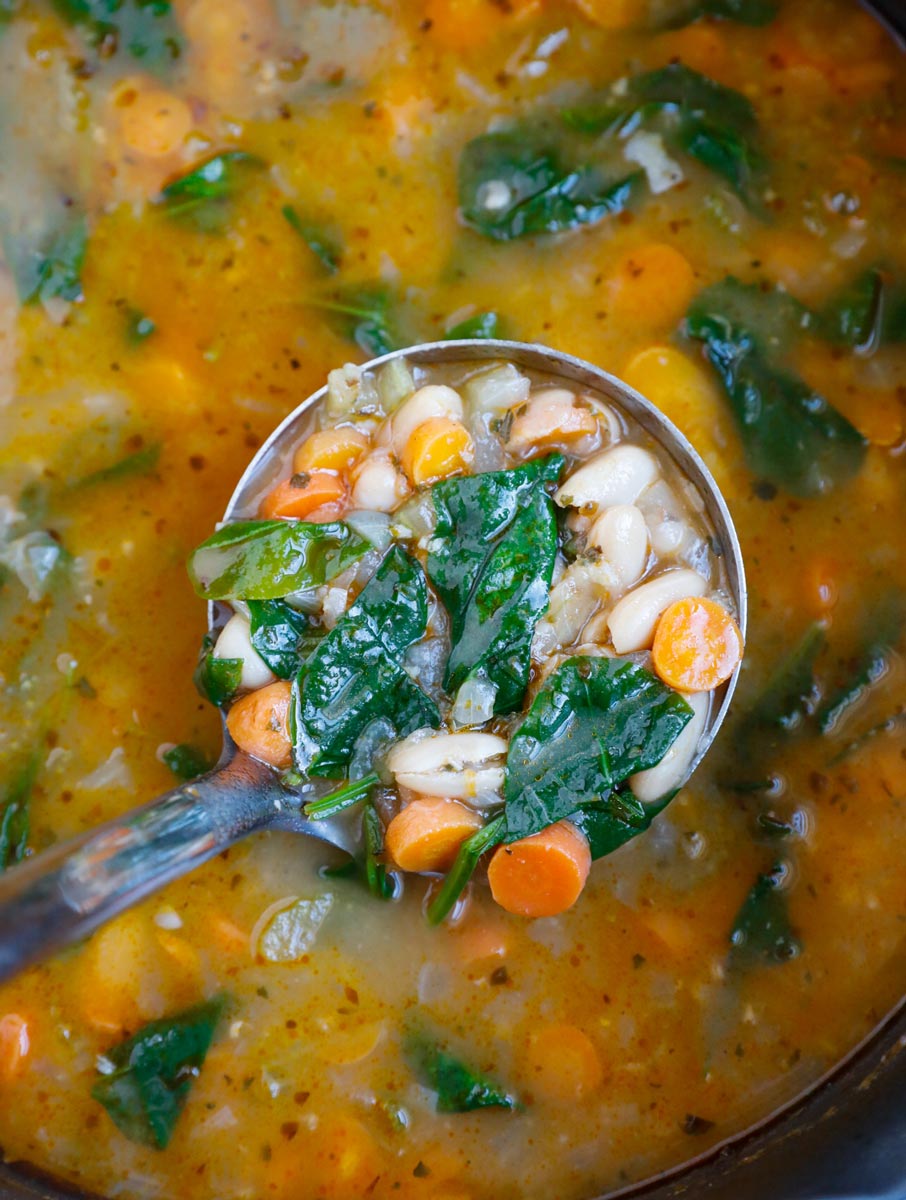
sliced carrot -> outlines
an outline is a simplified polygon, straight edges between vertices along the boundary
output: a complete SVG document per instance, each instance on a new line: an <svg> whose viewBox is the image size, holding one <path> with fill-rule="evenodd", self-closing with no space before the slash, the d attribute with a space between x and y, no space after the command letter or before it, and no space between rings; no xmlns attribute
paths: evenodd
<svg viewBox="0 0 906 1200"><path fill-rule="evenodd" d="M17 1013L9 1013L0 1018L0 1082L8 1082L22 1073L30 1048L31 1041L28 1023L25 1018Z"/></svg>
<svg viewBox="0 0 906 1200"><path fill-rule="evenodd" d="M305 518L315 511L328 505L340 509L346 500L347 492L345 484L338 474L326 471L317 471L310 473L298 473L279 483L265 498L260 507L260 515L265 518Z"/></svg>
<svg viewBox="0 0 906 1200"><path fill-rule="evenodd" d="M409 438L401 456L401 465L414 486L420 486L464 471L474 458L474 446L468 430L459 422L447 417L434 417L417 426Z"/></svg>
<svg viewBox="0 0 906 1200"><path fill-rule="evenodd" d="M319 431L309 436L296 451L293 460L293 470L297 473L308 473L324 470L340 472L349 468L368 449L369 441L367 435L349 426L343 426L338 428Z"/></svg>
<svg viewBox="0 0 906 1200"><path fill-rule="evenodd" d="M533 918L557 915L571 907L583 890L590 870L591 856L587 841L581 833L567 821L560 821L537 834L511 844L501 846L495 851L488 868L488 878L493 897L505 910L514 914Z"/></svg>
<svg viewBox="0 0 906 1200"><path fill-rule="evenodd" d="M667 608L658 621L652 651L653 666L660 678L670 686L681 691L696 692L713 690L730 677L742 657L743 643L740 631L733 617L721 604L704 597L690 597L674 603Z"/></svg>
<svg viewBox="0 0 906 1200"><path fill-rule="evenodd" d="M384 1164L384 1157L376 1141L362 1123L352 1116L329 1117L319 1125L315 1145L309 1153L306 1177L307 1186L298 1194L325 1195L340 1197L365 1196L380 1175Z"/></svg>
<svg viewBox="0 0 906 1200"><path fill-rule="evenodd" d="M466 921L451 930L451 943L459 960L468 965L482 963L497 958L505 958L509 947L509 931L502 916L492 917L485 913L477 915L474 905Z"/></svg>
<svg viewBox="0 0 906 1200"><path fill-rule="evenodd" d="M577 1026L570 1024L546 1025L531 1034L526 1055L525 1065L531 1090L541 1098L563 1104L574 1104L587 1098L597 1090L603 1079L604 1073L596 1047L589 1037Z"/></svg>
<svg viewBox="0 0 906 1200"><path fill-rule="evenodd" d="M455 801L436 797L422 797L412 801L391 820L386 832L385 847L392 860L403 870L416 872L444 870L451 865L462 842L484 824L481 817L473 810Z"/></svg>
<svg viewBox="0 0 906 1200"><path fill-rule="evenodd" d="M291 684L286 681L277 681L244 696L231 707L227 716L227 728L239 748L252 756L279 768L289 767L291 759L291 743L288 730L288 721L291 696Z"/></svg>
<svg viewBox="0 0 906 1200"><path fill-rule="evenodd" d="M486 44L490 36L536 13L541 7L540 0L509 0L505 5L489 0L426 0L425 9L428 32L448 48L454 50L467 50Z"/></svg>
<svg viewBox="0 0 906 1200"><path fill-rule="evenodd" d="M180 148L191 130L193 121L190 107L184 100L170 92L134 80L114 90L113 101L118 110L122 138L129 150L148 158L163 158L172 154Z"/></svg>
<svg viewBox="0 0 906 1200"><path fill-rule="evenodd" d="M824 616L836 606L839 596L838 580L843 574L840 563L824 554L813 556L806 564L805 577L805 599L810 609L818 616Z"/></svg>
<svg viewBox="0 0 906 1200"><path fill-rule="evenodd" d="M637 324L644 330L671 330L685 314L697 288L695 273L690 263L682 253L667 243L653 242L639 246L621 259L607 286L611 303L619 312L622 320L629 325Z"/></svg>

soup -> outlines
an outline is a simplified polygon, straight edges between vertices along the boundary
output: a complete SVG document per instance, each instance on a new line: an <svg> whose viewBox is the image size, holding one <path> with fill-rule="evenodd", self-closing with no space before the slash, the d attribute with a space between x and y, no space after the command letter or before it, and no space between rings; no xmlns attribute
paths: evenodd
<svg viewBox="0 0 906 1200"><path fill-rule="evenodd" d="M502 334L578 353L623 377L672 417L705 458L730 504L746 559L751 623L732 719L692 780L645 832L592 865L582 897L564 913L531 921L496 906L479 872L461 911L432 926L422 907L437 885L411 875L398 898L378 896L317 845L280 833L249 840L64 954L0 988L0 1142L5 1153L107 1196L590 1196L682 1162L795 1097L869 1032L902 991L904 724L902 479L904 434L903 68L898 49L862 10L843 0L750 3L272 4L259 0L126 7L106 16L64 3L7 6L2 37L2 452L2 867L140 803L215 760L219 717L189 684L206 618L184 564L221 516L236 479L269 430L338 364L429 338ZM176 1076L145 1058L170 1099L151 1146L142 1108L127 1132L108 1115L132 1053L150 1031L181 1046ZM261 953L261 938L292 911L310 942L297 958Z"/></svg>

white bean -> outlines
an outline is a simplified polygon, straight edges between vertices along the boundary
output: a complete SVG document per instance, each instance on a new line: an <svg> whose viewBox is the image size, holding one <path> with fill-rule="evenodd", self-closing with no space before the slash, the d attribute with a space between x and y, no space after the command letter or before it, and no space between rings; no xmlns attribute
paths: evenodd
<svg viewBox="0 0 906 1200"><path fill-rule="evenodd" d="M357 469L352 491L353 507L384 512L392 512L409 492L409 486L404 476L396 468L388 455L373 453L367 457Z"/></svg>
<svg viewBox="0 0 906 1200"><path fill-rule="evenodd" d="M642 576L648 557L648 530L644 517L638 508L632 505L622 504L610 507L595 521L588 534L588 544L600 551L605 561L612 567L618 578L621 591L631 587Z"/></svg>
<svg viewBox="0 0 906 1200"><path fill-rule="evenodd" d="M635 796L644 803L653 803L681 785L684 781L707 723L711 697L710 693L702 692L683 696L693 711L693 716L660 762L653 767L629 777L630 787Z"/></svg>
<svg viewBox="0 0 906 1200"><path fill-rule="evenodd" d="M626 444L610 448L597 455L576 470L561 486L555 496L556 503L562 507L570 506L582 508L590 506L599 511L614 505L633 504L639 496L659 475L659 465L653 455L640 447Z"/></svg>
<svg viewBox="0 0 906 1200"><path fill-rule="evenodd" d="M424 795L464 800L482 806L499 802L505 774L502 758L507 749L507 742L499 736L479 732L447 733L421 729L393 747L387 756L387 765L399 785Z"/></svg>
<svg viewBox="0 0 906 1200"><path fill-rule="evenodd" d="M461 421L463 416L463 404L460 395L453 389L444 385L427 385L420 388L399 407L392 418L391 442L394 453L401 455L411 435L417 427L432 418L445 417Z"/></svg>
<svg viewBox="0 0 906 1200"><path fill-rule="evenodd" d="M236 612L227 622L219 634L213 650L214 657L229 659L242 659L240 686L245 689L253 690L258 689L274 681L275 677L251 643L250 622L242 615Z"/></svg>
<svg viewBox="0 0 906 1200"><path fill-rule="evenodd" d="M630 592L617 603L609 617L608 624L614 647L619 654L650 648L653 641L658 618L674 602L693 596L703 595L707 587L705 579L697 572L687 569L675 569L667 571Z"/></svg>
<svg viewBox="0 0 906 1200"><path fill-rule="evenodd" d="M553 441L574 441L578 439L594 437L598 430L598 423L590 408L576 406L576 394L563 388L547 388L535 393L514 419L507 440L507 447L515 452Z"/></svg>
<svg viewBox="0 0 906 1200"><path fill-rule="evenodd" d="M575 642L601 602L607 600L618 588L617 575L605 561L594 562L579 561L569 566L551 592L548 613L536 626L532 647L533 657L543 659L553 648L570 646Z"/></svg>

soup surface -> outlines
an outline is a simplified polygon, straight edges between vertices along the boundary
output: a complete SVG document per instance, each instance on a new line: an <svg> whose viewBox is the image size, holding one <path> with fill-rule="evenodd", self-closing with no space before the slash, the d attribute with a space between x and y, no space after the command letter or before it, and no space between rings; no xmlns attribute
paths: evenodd
<svg viewBox="0 0 906 1200"><path fill-rule="evenodd" d="M242 468L272 427L339 363L452 333L538 340L598 362L646 394L690 436L723 488L741 536L749 580L749 640L732 718L700 770L647 831L592 866L583 899L563 914L531 922L502 911L479 880L454 919L431 926L422 909L431 884L411 876L398 899L377 897L356 877L323 873L324 849L277 833L248 841L67 953L0 988L0 1143L8 1160L29 1160L102 1195L213 1197L588 1197L686 1160L797 1095L869 1031L901 993L906 849L903 467L906 426L905 69L885 31L849 0L450 3L130 2L110 16L91 4L10 2L0 38L0 222L5 261L0 312L1 867L140 803L217 758L220 720L190 685L206 614L187 577L185 559L217 522ZM177 1045L176 1070L150 1063L167 1096L149 1137L146 1105L120 1086L126 1061L154 1021ZM306 901L311 942L299 957L262 953L261 932ZM440 1051L414 1069L405 1039L416 1024ZM483 1086L512 1098L512 1106L483 1107Z"/></svg>

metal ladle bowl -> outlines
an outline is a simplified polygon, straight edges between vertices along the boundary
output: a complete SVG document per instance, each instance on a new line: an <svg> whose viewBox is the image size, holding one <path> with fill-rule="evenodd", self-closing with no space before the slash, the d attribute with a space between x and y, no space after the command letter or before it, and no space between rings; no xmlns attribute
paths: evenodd
<svg viewBox="0 0 906 1200"><path fill-rule="evenodd" d="M0 983L31 963L86 937L102 924L253 832L274 828L308 834L351 853L357 840L347 821L309 821L271 768L238 750L224 726L224 744L219 763L210 773L171 791L140 808L33 857L0 876ZM740 628L745 635L747 610L743 560L731 516L714 479L692 445L658 409L616 377L584 361L546 347L499 340L462 340L430 343L392 352L364 365L367 370L403 356L414 367L493 360L506 361L556 380L576 384L602 395L641 426L700 495L714 551L722 557ZM278 477L309 426L312 411L327 395L326 385L292 411L257 452L237 485L223 518L227 522L253 514L265 485ZM716 695L689 774L705 755L726 715L737 680L738 668ZM224 616L216 605L209 605L208 626L214 632Z"/></svg>

